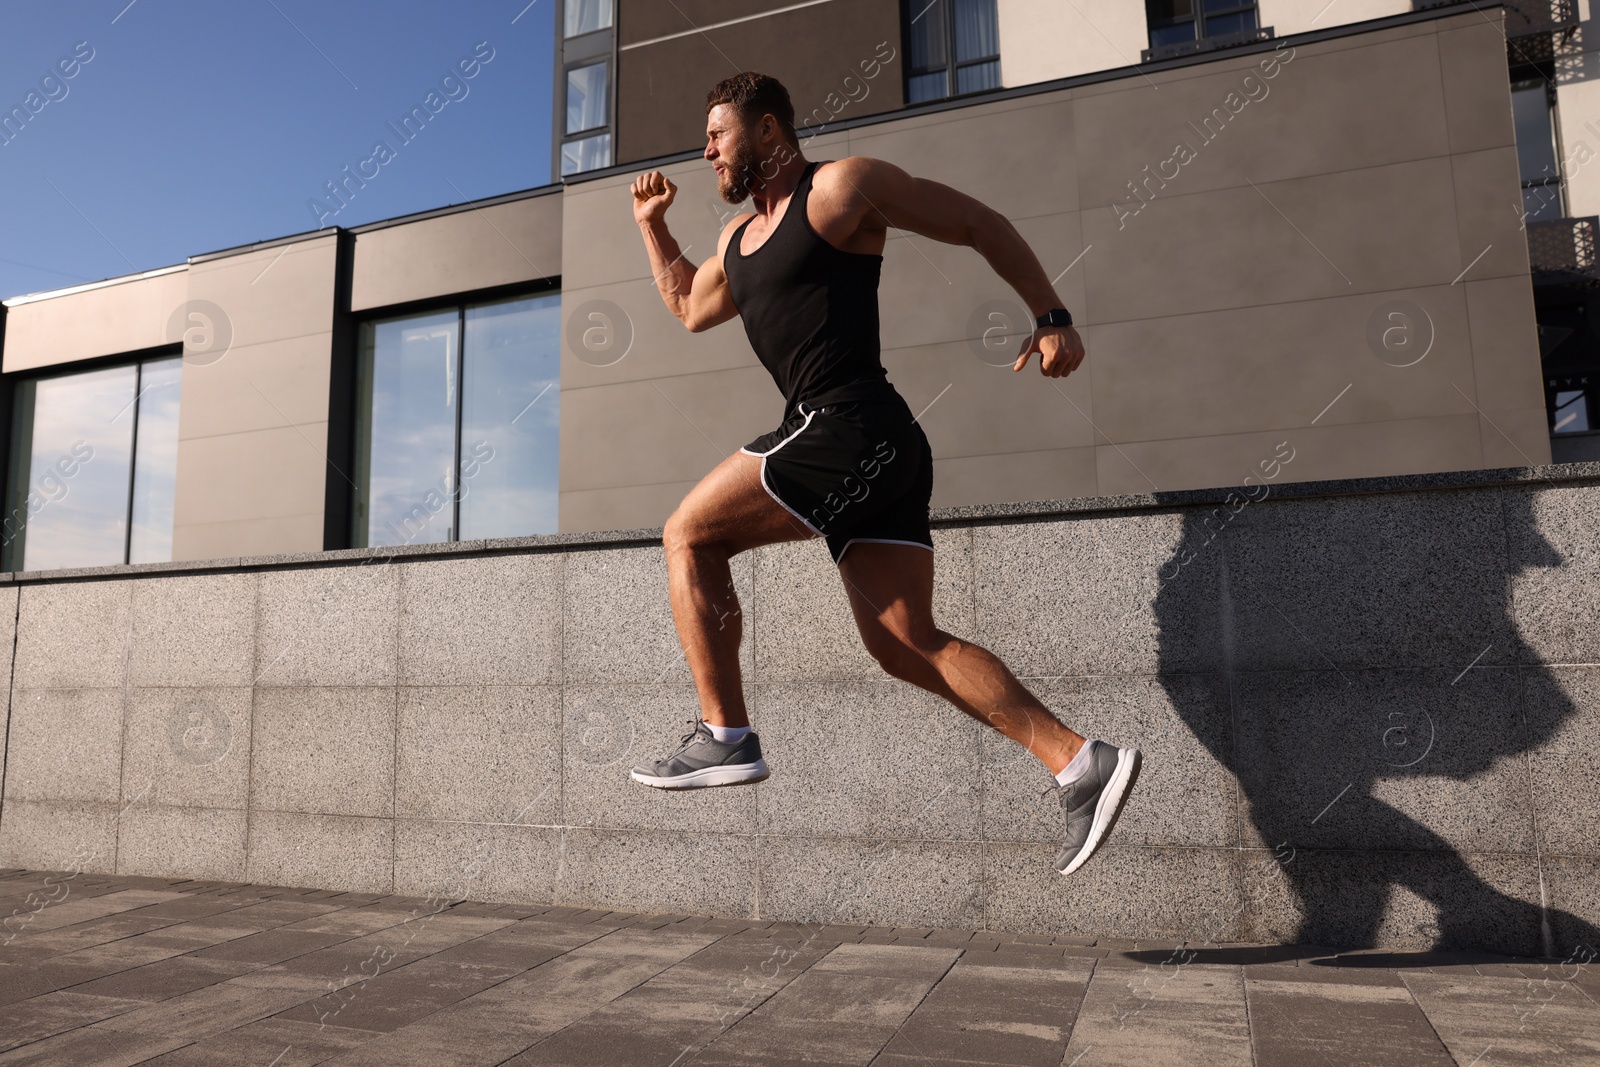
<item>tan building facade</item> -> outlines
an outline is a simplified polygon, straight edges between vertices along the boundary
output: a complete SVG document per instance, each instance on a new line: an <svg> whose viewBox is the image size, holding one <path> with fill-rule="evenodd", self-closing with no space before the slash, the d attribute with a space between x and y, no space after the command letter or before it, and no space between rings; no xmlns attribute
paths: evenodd
<svg viewBox="0 0 1600 1067"><path fill-rule="evenodd" d="M1019 0L998 4L1003 87L905 107L906 14L862 4L834 52L895 37L867 96L802 138L807 159L875 155L989 202L1027 237L1081 326L1091 355L1077 374L1058 382L1008 369L1027 319L1014 293L973 250L896 232L887 244L880 295L884 364L927 430L936 455L936 506L983 504L1237 485L1292 453L1282 475L1294 481L1546 464L1553 457L1526 233L1510 205L1521 190L1499 9L1393 13L1351 3L1347 15L1388 15L1362 24L1303 26L1261 4L1263 26L1278 18L1277 38L1137 65L1118 50L1069 60L1088 71L1049 69L1038 41L1084 39ZM658 527L690 486L725 455L776 423L782 401L736 322L692 336L662 307L630 209L627 187L639 169L660 167L681 187L667 221L692 260L704 259L729 213L696 146L707 68L664 97L641 64L695 38L630 15L625 2L607 22L621 52L616 144L656 155L506 196L349 229L333 228L194 257L180 266L5 302L3 369L14 423L10 513L41 496L17 462L17 390L30 380L182 355L170 488L170 559L326 551L353 545ZM432 458L447 484L399 453L410 408L384 409L387 381L404 382L418 338L425 321L437 346L415 359L443 400ZM506 462L473 485L474 518L448 485L474 445L522 463L536 415L547 473L509 476ZM658 141L628 139L653 106L683 113ZM733 22L711 34L756 33L768 16L708 3ZM797 113L830 103L821 83L794 86ZM489 401L479 386L497 344L505 353ZM819 17L828 4L800 5L782 18ZM518 377L518 359L552 369Z"/></svg>

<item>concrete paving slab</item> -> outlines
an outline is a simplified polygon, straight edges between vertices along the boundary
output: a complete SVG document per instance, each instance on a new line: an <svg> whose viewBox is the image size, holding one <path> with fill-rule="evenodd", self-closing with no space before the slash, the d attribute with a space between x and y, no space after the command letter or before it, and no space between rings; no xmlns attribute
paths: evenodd
<svg viewBox="0 0 1600 1067"><path fill-rule="evenodd" d="M1004 931L830 925L554 906L477 904L433 913L420 897L210 882L165 882L120 877L81 882L58 926L19 933L0 951L0 1063L100 1067L301 1064L464 1067L541 1064L760 1067L797 1063L885 1067L937 1064L1059 1067L1341 1063L1356 1067L1600 1063L1600 1005L1592 966L1490 954L1381 949L1337 953L1312 945L1209 944ZM0 883L38 884L44 871L0 875Z"/></svg>

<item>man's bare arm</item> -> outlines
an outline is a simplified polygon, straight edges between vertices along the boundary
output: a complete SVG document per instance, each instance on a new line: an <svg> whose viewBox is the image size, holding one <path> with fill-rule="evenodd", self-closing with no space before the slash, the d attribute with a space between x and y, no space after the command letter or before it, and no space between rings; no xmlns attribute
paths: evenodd
<svg viewBox="0 0 1600 1067"><path fill-rule="evenodd" d="M1034 252L1007 217L975 198L939 182L913 176L890 162L869 157L848 157L830 167L859 197L852 203L857 225L895 227L946 243L967 245L975 249L1026 303L1034 318L1064 305ZM1018 370L1033 351L1041 351L1041 371L1050 376L1059 376L1077 368L1084 354L1081 340L1072 327L1052 327L1034 331L1018 357Z"/></svg>
<svg viewBox="0 0 1600 1067"><path fill-rule="evenodd" d="M720 249L697 268L686 259L667 227L664 215L676 194L676 186L657 170L638 177L633 184L634 211L651 263L652 272L666 306L692 332L700 332L737 315L721 264Z"/></svg>

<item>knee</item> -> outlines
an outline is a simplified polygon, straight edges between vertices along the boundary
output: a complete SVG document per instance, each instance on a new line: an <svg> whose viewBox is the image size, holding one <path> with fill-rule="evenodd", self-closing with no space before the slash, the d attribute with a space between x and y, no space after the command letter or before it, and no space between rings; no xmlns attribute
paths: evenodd
<svg viewBox="0 0 1600 1067"><path fill-rule="evenodd" d="M886 628L878 628L863 636L867 651L886 673L898 679L914 682L928 674L938 650L938 642L924 635L894 633Z"/></svg>
<svg viewBox="0 0 1600 1067"><path fill-rule="evenodd" d="M690 538L689 521L680 507L670 515L663 528L663 547L669 558L688 547Z"/></svg>
<svg viewBox="0 0 1600 1067"><path fill-rule="evenodd" d="M702 546L703 542L693 515L680 507L668 519L663 529L663 545L669 559L675 556Z"/></svg>
<svg viewBox="0 0 1600 1067"><path fill-rule="evenodd" d="M663 545L669 564L675 559L681 560L687 555L716 547L718 540L710 535L694 513L679 507L668 519L663 529Z"/></svg>

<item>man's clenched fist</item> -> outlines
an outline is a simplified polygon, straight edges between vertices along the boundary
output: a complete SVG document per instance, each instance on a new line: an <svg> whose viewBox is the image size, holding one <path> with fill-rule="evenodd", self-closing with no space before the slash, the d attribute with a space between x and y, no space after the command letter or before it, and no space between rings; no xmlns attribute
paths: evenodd
<svg viewBox="0 0 1600 1067"><path fill-rule="evenodd" d="M634 215L637 223L643 224L660 221L675 197L677 187L658 170L639 175L632 184L632 192L634 199Z"/></svg>

